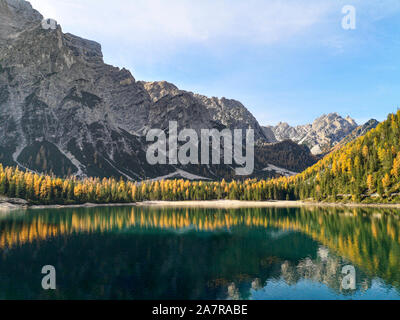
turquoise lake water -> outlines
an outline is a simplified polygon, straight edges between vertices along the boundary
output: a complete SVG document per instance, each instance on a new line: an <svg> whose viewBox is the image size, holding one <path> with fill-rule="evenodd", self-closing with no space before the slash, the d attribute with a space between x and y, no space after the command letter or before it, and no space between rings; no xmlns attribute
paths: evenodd
<svg viewBox="0 0 400 320"><path fill-rule="evenodd" d="M246 299L400 299L400 216L398 210L370 209L305 209L265 208L232 210L187 208L105 207L99 208L33 210L0 214L0 299ZM56 290L43 290L41 283L44 276L41 271L45 265L55 266L56 274ZM355 272L353 286L342 269L349 265Z"/></svg>

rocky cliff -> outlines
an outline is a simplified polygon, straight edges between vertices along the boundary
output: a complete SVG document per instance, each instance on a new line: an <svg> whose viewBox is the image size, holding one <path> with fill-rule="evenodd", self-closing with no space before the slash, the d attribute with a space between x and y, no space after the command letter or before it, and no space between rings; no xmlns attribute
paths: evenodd
<svg viewBox="0 0 400 320"><path fill-rule="evenodd" d="M371 119L363 125L361 125L356 128L348 135L344 138L337 144L333 147L331 151L335 151L346 145L348 143L364 135L370 131L371 130L377 127L379 123L376 119Z"/></svg>

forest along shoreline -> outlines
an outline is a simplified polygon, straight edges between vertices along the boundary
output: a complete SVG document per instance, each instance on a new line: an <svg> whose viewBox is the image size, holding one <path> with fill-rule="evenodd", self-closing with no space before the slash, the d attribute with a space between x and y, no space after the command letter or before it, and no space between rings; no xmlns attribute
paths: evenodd
<svg viewBox="0 0 400 320"><path fill-rule="evenodd" d="M0 199L0 212L5 212L18 210L37 209L51 209L74 208L116 207L128 206L149 207L192 207L216 209L262 208L274 207L279 208L313 207L340 207L355 208L359 207L382 208L387 208L400 209L400 204L380 204L344 203L331 203L308 201L285 201L281 200L273 201L242 201L238 200L186 201L149 201L133 203L113 203L103 204L89 203L74 205L30 205L26 200L14 198L13 199L2 197Z"/></svg>

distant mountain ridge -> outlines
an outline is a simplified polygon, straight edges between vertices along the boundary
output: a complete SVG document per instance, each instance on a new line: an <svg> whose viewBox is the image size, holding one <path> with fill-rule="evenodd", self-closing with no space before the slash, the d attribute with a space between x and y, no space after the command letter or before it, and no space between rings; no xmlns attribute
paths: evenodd
<svg viewBox="0 0 400 320"><path fill-rule="evenodd" d="M311 124L301 125L293 127L283 121L276 126L269 126L263 127L264 133L271 141L278 141L291 140L299 144L303 144L309 147L311 151L314 155L322 154L328 151L358 127L358 125L353 119L348 116L344 118L337 113L331 113L318 118Z"/></svg>
<svg viewBox="0 0 400 320"><path fill-rule="evenodd" d="M348 143L366 134L371 130L376 128L379 124L378 120L372 119L362 125L359 126L355 129L348 135L344 138L337 144L333 147L331 151L335 151L343 147Z"/></svg>
<svg viewBox="0 0 400 320"><path fill-rule="evenodd" d="M290 178L286 183L291 196L295 198L305 199L312 198L316 200L336 201L351 200L355 202L365 201L370 202L399 202L400 196L400 110L395 114L389 114L387 120L378 124L375 128L368 128L376 125L376 121L372 121L364 127L365 134L355 139L352 139L342 147L326 156L321 160L298 175ZM355 131L356 135L362 132L364 128L360 127Z"/></svg>
<svg viewBox="0 0 400 320"><path fill-rule="evenodd" d="M263 130L255 118L241 102L232 99L209 97L178 89L174 84L165 81L149 82L139 81L138 84L143 86L151 98L156 107L153 114L148 119L151 128L164 128L168 127L168 122L162 120L175 119L179 119L180 126L184 128L201 129L216 126L220 126L226 128L232 128L245 130L250 128L254 129L256 141L269 142L265 135ZM197 116L204 118L206 114L208 123L200 122L198 128L192 125L197 120ZM188 118L184 118L180 107L187 108L188 104L192 108L186 114Z"/></svg>

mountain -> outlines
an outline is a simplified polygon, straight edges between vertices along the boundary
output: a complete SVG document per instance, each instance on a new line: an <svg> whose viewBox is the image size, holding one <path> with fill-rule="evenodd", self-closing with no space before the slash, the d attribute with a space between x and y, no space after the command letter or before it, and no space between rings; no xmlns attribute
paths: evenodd
<svg viewBox="0 0 400 320"><path fill-rule="evenodd" d="M273 128L275 127L269 126L266 126L262 127L264 134L268 140L269 141L272 143L277 143L278 141L276 137ZM283 141L285 140L284 138Z"/></svg>
<svg viewBox="0 0 400 320"><path fill-rule="evenodd" d="M312 198L318 200L334 201L339 200L347 200L371 202L376 201L383 202L400 201L400 110L395 114L389 115L387 120L379 124L364 135L352 141L341 148L329 154L316 164L298 175L285 182L289 185L289 192L293 192L292 197L303 199ZM377 122L371 121L370 125L374 126Z"/></svg>
<svg viewBox="0 0 400 320"><path fill-rule="evenodd" d="M337 113L332 113L320 117L310 124L293 127L286 123L282 122L275 126L271 126L263 127L264 133L272 142L274 138L278 141L291 140L297 143L307 145L314 155L322 154L328 151L358 127L357 123L349 117L343 118Z"/></svg>
<svg viewBox="0 0 400 320"><path fill-rule="evenodd" d="M281 142L271 144L267 143L256 146L255 152L257 156L256 158L260 163L264 165L263 170L264 172L277 173L286 176L291 176L311 166L317 162L319 158L310 154L308 147L304 145L300 145L290 140L286 140ZM274 173L272 176L276 176Z"/></svg>
<svg viewBox="0 0 400 320"><path fill-rule="evenodd" d="M379 123L376 119L371 119L363 125L359 126L355 129L348 135L344 138L337 144L333 147L331 151L335 151L339 149L348 143L364 135L371 130L377 127Z"/></svg>
<svg viewBox="0 0 400 320"><path fill-rule="evenodd" d="M185 177L218 179L222 177L232 177L234 173L232 166L218 165L203 166L193 165L149 165L146 159L146 151L149 146L145 138L150 128L168 130L169 121L177 121L179 130L184 128L201 129L254 129L257 146L277 141L268 138L255 118L240 102L223 98L211 98L178 89L175 85L167 82L138 82L129 71L108 65L104 63L100 44L63 32L59 25L54 29L43 29L42 24L43 17L25 0L0 0L0 162L9 166L17 166L31 170L63 176L69 175L107 177L112 176L135 180L150 179L166 176ZM263 161L264 155L256 153L255 163L257 176L275 174L262 170L270 164ZM298 147L297 152L304 154L308 163L315 160L308 151ZM294 166L305 170L305 165L298 161ZM293 146L287 152L293 154ZM283 144L281 153L286 153ZM272 163L277 166L282 164Z"/></svg>
<svg viewBox="0 0 400 320"><path fill-rule="evenodd" d="M238 101L224 98L220 99L215 97L211 98L190 92L180 90L174 85L165 81L155 82L144 82L138 82L148 93L153 104L150 116L146 120L151 128L167 128L169 120L179 119L179 126L183 128L192 128L198 130L205 128L217 128L221 129L226 128L245 130L251 128L255 130L255 140L263 142L269 141L265 136L262 128L252 114Z"/></svg>

